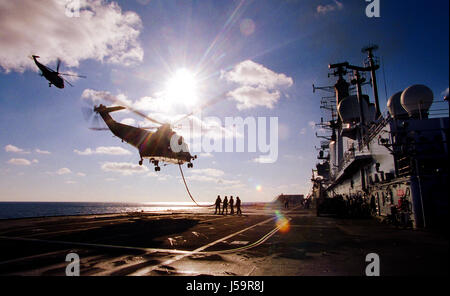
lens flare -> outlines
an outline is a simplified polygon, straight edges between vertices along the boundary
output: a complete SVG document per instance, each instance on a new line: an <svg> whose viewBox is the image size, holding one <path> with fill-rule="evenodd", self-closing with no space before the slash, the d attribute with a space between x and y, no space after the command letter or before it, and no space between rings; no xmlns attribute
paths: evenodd
<svg viewBox="0 0 450 296"><path fill-rule="evenodd" d="M241 22L240 26L240 30L243 35L248 36L254 33L255 29L255 23L250 19L245 19Z"/></svg>
<svg viewBox="0 0 450 296"><path fill-rule="evenodd" d="M276 219L276 225L281 233L285 233L289 232L290 228L290 224L288 219L284 217L284 216L279 210L275 211Z"/></svg>
<svg viewBox="0 0 450 296"><path fill-rule="evenodd" d="M262 186L260 185L256 185L256 189L258 192L262 192Z"/></svg>

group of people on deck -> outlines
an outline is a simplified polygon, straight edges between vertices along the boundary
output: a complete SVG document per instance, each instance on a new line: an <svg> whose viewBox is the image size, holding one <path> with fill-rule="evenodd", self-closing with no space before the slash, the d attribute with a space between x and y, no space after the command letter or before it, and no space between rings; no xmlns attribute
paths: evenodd
<svg viewBox="0 0 450 296"><path fill-rule="evenodd" d="M241 206L241 201L239 197L237 195L236 199L236 203L231 195L229 201L227 196L225 196L223 202L222 201L220 197L220 195L218 195L215 203L215 213L213 214L217 214L228 215L228 205L230 208L230 215L235 215L234 208L236 205L236 214L238 215L242 215ZM221 208L221 203L222 205L222 211Z"/></svg>

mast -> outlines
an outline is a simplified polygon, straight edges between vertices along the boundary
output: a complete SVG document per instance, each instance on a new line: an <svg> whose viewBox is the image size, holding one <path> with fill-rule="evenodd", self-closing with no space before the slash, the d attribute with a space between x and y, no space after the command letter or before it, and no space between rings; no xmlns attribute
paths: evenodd
<svg viewBox="0 0 450 296"><path fill-rule="evenodd" d="M380 110L378 91L377 85L376 72L380 67L375 61L374 58L373 51L377 51L378 47L377 45L370 45L368 46L363 48L362 51L363 53L367 52L368 56L369 69L370 69L372 84L374 98L376 111L375 119L378 119L381 115L381 108Z"/></svg>

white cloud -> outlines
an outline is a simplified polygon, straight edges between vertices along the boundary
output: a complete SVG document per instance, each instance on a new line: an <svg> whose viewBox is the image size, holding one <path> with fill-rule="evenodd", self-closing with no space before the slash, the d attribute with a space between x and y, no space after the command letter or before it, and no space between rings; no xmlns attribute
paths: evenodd
<svg viewBox="0 0 450 296"><path fill-rule="evenodd" d="M227 72L223 71L221 73L221 78L231 82L239 84L240 86L227 94L230 98L238 102L237 107L240 110L263 106L272 109L281 97L280 87L289 87L293 85L293 79L284 74L280 74L250 60L245 61L240 63L231 70Z"/></svg>
<svg viewBox="0 0 450 296"><path fill-rule="evenodd" d="M333 11L343 9L343 4L340 2L336 0L333 0L334 4L320 5L317 6L317 13L322 14L326 14Z"/></svg>
<svg viewBox="0 0 450 296"><path fill-rule="evenodd" d="M6 145L4 149L5 149L6 152L16 153L23 154L28 154L31 152L28 152L20 148L13 145L9 145L11 144L7 145Z"/></svg>
<svg viewBox="0 0 450 296"><path fill-rule="evenodd" d="M81 172L79 172L78 171L77 176L84 177L86 176L86 174Z"/></svg>
<svg viewBox="0 0 450 296"><path fill-rule="evenodd" d="M215 177L220 177L224 175L225 174L224 171L216 169L211 168L207 168L205 169L197 169L191 170L191 172L197 175L201 175Z"/></svg>
<svg viewBox="0 0 450 296"><path fill-rule="evenodd" d="M94 59L104 62L128 65L143 61L143 50L139 43L138 39L142 25L140 17L134 12L123 12L120 6L115 2L109 2L101 0L79 0L80 6L80 17L67 17L66 11L67 0L42 0L38 1L20 0L0 1L0 27L3 31L0 35L0 66L7 71L13 70L22 71L27 68L37 69L29 57L33 53L41 56L44 63L54 62L59 56L68 67L77 67L80 61L87 59Z"/></svg>
<svg viewBox="0 0 450 296"><path fill-rule="evenodd" d="M75 184L78 183L72 180L67 180L66 182L65 180L65 184Z"/></svg>
<svg viewBox="0 0 450 296"><path fill-rule="evenodd" d="M100 146L93 150L91 148L87 148L83 151L82 151L75 149L74 152L79 155L84 155L84 156L97 154L102 155L131 155L132 153L128 150L125 149L121 147L114 146L108 147Z"/></svg>
<svg viewBox="0 0 450 296"><path fill-rule="evenodd" d="M229 180L223 178L225 174L222 170L215 169L209 168L204 169L195 169L190 171L194 174L186 178L190 181L194 181L210 183L214 183L223 187L231 187L236 188L244 185L238 180Z"/></svg>
<svg viewBox="0 0 450 296"><path fill-rule="evenodd" d="M90 155L94 154L95 151L91 151L93 150L89 148L87 148L83 151L79 151L81 150L74 149L74 152L79 155Z"/></svg>
<svg viewBox="0 0 450 296"><path fill-rule="evenodd" d="M253 159L253 162L263 164L271 164L275 162L275 160L269 157L264 157L263 156Z"/></svg>
<svg viewBox="0 0 450 296"><path fill-rule="evenodd" d="M225 185L241 185L241 184L243 185L240 180L229 180L221 179L217 182L220 184Z"/></svg>
<svg viewBox="0 0 450 296"><path fill-rule="evenodd" d="M36 159L34 159L33 158L32 163L36 164L40 162Z"/></svg>
<svg viewBox="0 0 450 296"><path fill-rule="evenodd" d="M63 168L59 169L56 173L58 175L63 175L70 174L71 172L71 170L67 168Z"/></svg>
<svg viewBox="0 0 450 296"><path fill-rule="evenodd" d="M43 154L47 155L51 154L51 152L43 150L41 150L37 148L36 150L35 148L35 152L39 154Z"/></svg>
<svg viewBox="0 0 450 296"><path fill-rule="evenodd" d="M195 175L187 177L188 180L192 181L207 182L211 182L216 183L220 180L218 178L202 175Z"/></svg>
<svg viewBox="0 0 450 296"><path fill-rule="evenodd" d="M136 164L128 163L120 162L122 163L112 162L106 162L100 167L103 171L120 173L123 175L131 175L137 173L143 173L148 171L148 168L144 166L140 166Z"/></svg>
<svg viewBox="0 0 450 296"><path fill-rule="evenodd" d="M117 104L119 102L123 102L129 106L133 103L123 94L120 94L116 96L112 95L110 92L106 91L99 91L91 89L85 89L80 97L84 100L89 102L93 104L101 103L101 102L105 103L109 105L113 104Z"/></svg>
<svg viewBox="0 0 450 296"><path fill-rule="evenodd" d="M208 152L209 153L200 153L200 157L203 158L213 158L214 156L213 154Z"/></svg>
<svg viewBox="0 0 450 296"><path fill-rule="evenodd" d="M13 158L8 161L9 165L10 164L22 166L27 166L31 165L31 162L29 160L21 158Z"/></svg>
<svg viewBox="0 0 450 296"><path fill-rule="evenodd" d="M270 89L281 86L285 86L289 87L293 85L293 79L289 77L284 74L279 74L267 68L260 64L254 62L250 60L247 60L242 62L237 65L231 70L227 72L222 71L221 77L226 79L228 81L237 83L243 85L259 86L263 86Z"/></svg>
<svg viewBox="0 0 450 296"><path fill-rule="evenodd" d="M209 183L214 183L218 185L223 186L230 187L228 186L238 187L244 185L238 180L232 180L224 179L220 177L204 175L193 175L186 178L186 179L190 181L204 182Z"/></svg>
<svg viewBox="0 0 450 296"><path fill-rule="evenodd" d="M144 96L146 97L142 97L139 99L134 103L134 107L138 110L147 111L166 111L167 103L163 102L165 101L162 97L158 98L148 97L150 96Z"/></svg>
<svg viewBox="0 0 450 296"><path fill-rule="evenodd" d="M259 86L242 86L228 93L228 96L232 98L238 102L237 107L240 110L253 108L262 106L267 108L272 109L276 103L280 98L281 95L279 91L275 91L271 92L267 89L263 87Z"/></svg>

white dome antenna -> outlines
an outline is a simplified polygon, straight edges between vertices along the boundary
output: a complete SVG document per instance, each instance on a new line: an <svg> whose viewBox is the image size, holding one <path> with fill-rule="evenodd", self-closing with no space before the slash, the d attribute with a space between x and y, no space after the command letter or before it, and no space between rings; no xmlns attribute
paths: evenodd
<svg viewBox="0 0 450 296"><path fill-rule="evenodd" d="M408 113L403 107L401 104L401 96L403 92L404 91L400 91L395 94L388 99L387 106L390 116L395 119L405 119L409 117Z"/></svg>
<svg viewBox="0 0 450 296"><path fill-rule="evenodd" d="M428 112L433 102L434 95L431 89L424 85L412 85L403 91L401 98L401 103L402 107L406 110L411 118L415 118L420 119L428 118Z"/></svg>

